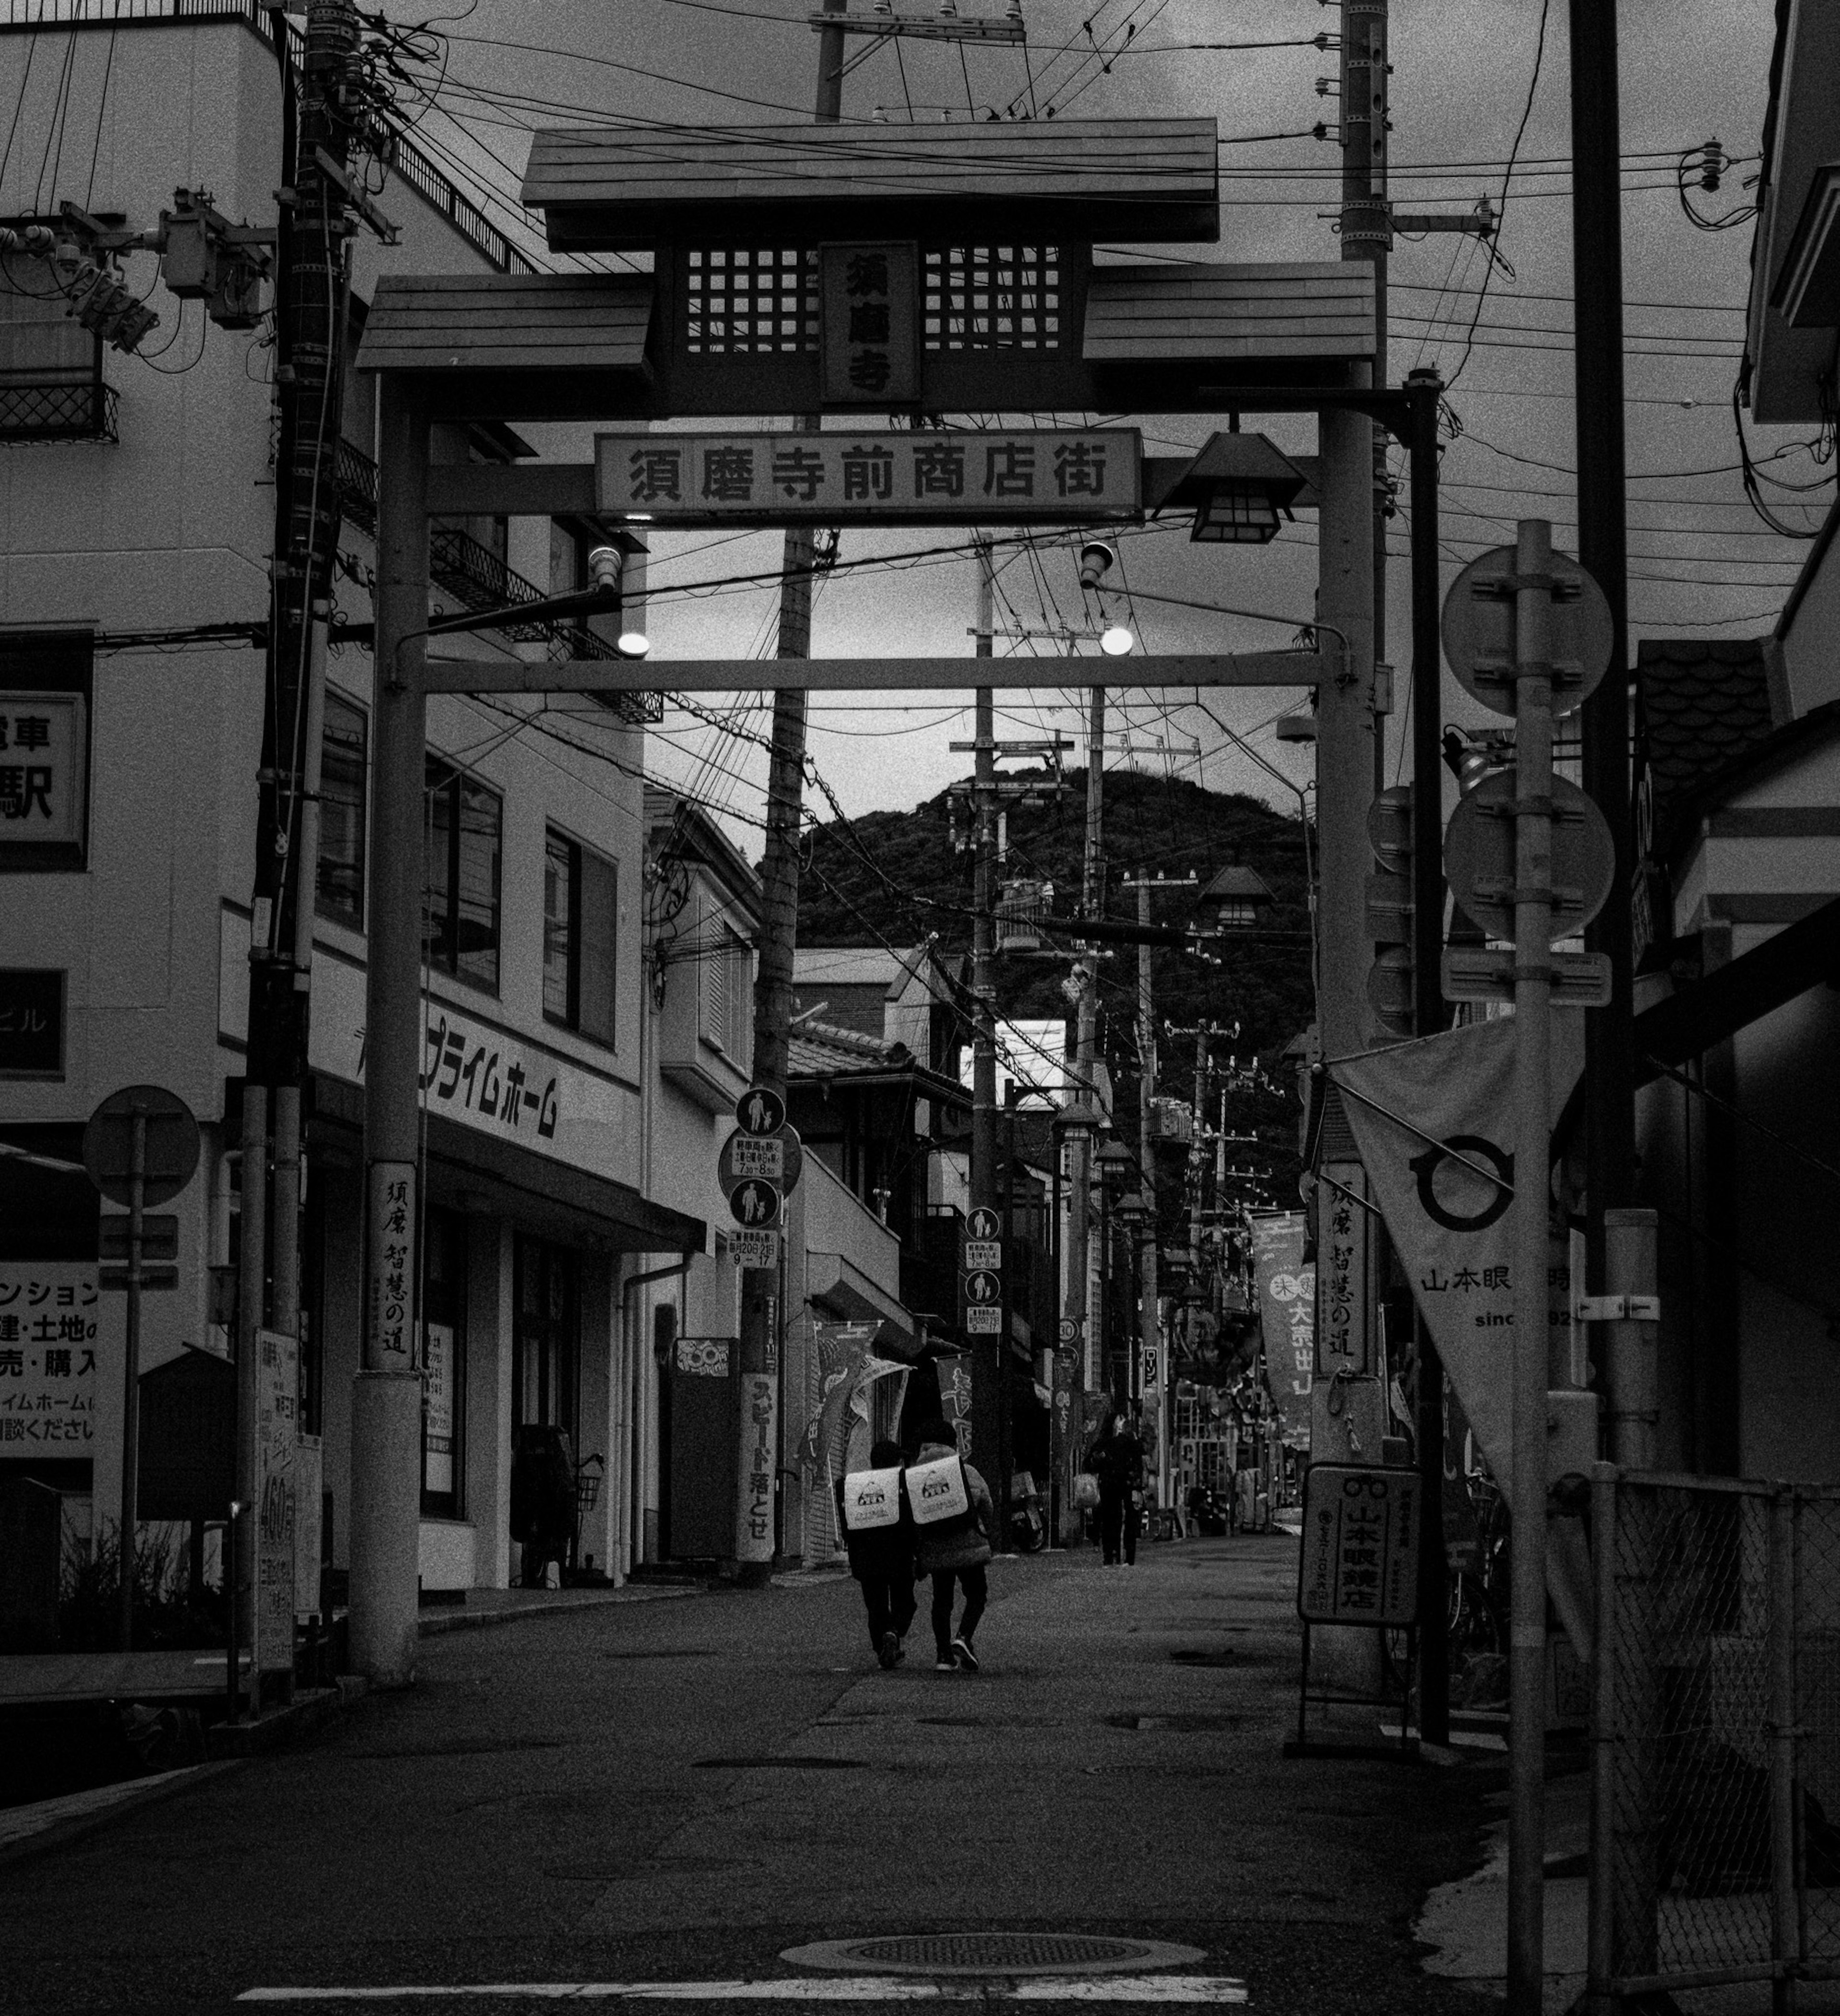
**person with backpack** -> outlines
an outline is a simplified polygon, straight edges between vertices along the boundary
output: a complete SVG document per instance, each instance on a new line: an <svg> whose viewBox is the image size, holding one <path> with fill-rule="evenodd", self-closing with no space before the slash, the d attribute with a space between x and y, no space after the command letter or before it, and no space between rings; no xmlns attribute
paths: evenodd
<svg viewBox="0 0 1840 2016"><path fill-rule="evenodd" d="M909 1502L913 1515L918 1570L933 1579L932 1622L936 1647L935 1671L976 1672L980 1668L973 1640L988 1597L985 1566L992 1557L995 1512L991 1493L978 1471L959 1455L954 1431L942 1420L923 1428L919 1450L907 1472ZM956 1633L952 1624L956 1586L964 1593L964 1604Z"/></svg>
<svg viewBox="0 0 1840 2016"><path fill-rule="evenodd" d="M836 1499L852 1574L862 1589L871 1643L881 1668L889 1670L906 1656L902 1641L916 1613L913 1524L905 1488L902 1451L898 1443L884 1439L872 1445L867 1471L848 1474L837 1482Z"/></svg>

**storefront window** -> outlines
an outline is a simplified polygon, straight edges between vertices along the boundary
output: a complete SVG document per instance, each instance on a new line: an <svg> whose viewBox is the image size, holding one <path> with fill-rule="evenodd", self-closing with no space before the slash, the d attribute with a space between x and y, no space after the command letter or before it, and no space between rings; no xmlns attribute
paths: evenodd
<svg viewBox="0 0 1840 2016"><path fill-rule="evenodd" d="M430 963L445 972L495 992L499 987L502 801L492 789L456 771L445 758L430 758L428 766L430 812L425 921Z"/></svg>
<svg viewBox="0 0 1840 2016"><path fill-rule="evenodd" d="M573 1437L576 1424L579 1324L578 1258L573 1251L537 1238L520 1235L516 1243L513 1384L513 1427L554 1426Z"/></svg>
<svg viewBox="0 0 1840 2016"><path fill-rule="evenodd" d="M463 1222L451 1212L431 1208L427 1215L423 1298L423 1442L422 1510L426 1517L457 1518L463 1516L465 1239Z"/></svg>

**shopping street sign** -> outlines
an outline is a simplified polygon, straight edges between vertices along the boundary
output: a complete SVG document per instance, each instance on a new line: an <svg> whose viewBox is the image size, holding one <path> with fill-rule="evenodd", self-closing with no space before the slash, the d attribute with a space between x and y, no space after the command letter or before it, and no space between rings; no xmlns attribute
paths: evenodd
<svg viewBox="0 0 1840 2016"><path fill-rule="evenodd" d="M1135 428L1082 430L1000 429L967 432L852 430L825 433L697 432L603 434L596 437L596 491L599 512L633 522L680 525L1061 524L1136 517L1141 506L1141 437Z"/></svg>

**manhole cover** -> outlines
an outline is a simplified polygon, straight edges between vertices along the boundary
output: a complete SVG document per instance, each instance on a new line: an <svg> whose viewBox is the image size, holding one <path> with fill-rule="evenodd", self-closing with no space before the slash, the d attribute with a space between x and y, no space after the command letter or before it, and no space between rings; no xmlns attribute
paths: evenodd
<svg viewBox="0 0 1840 2016"><path fill-rule="evenodd" d="M866 1768L862 1760L824 1756L744 1756L696 1760L692 1768L715 1769L850 1770Z"/></svg>
<svg viewBox="0 0 1840 2016"><path fill-rule="evenodd" d="M819 1942L787 1950L780 1957L790 1964L845 1971L992 1977L1135 1971L1198 1962L1205 1957L1201 1949L1167 1942L1082 1935L1021 1931L970 1932L885 1936Z"/></svg>

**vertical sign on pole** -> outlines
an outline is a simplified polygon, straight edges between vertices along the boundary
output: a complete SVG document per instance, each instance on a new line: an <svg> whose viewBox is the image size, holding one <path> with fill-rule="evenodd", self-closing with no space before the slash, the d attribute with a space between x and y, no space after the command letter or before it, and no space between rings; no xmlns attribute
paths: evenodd
<svg viewBox="0 0 1840 2016"><path fill-rule="evenodd" d="M298 1377L297 1341L285 1333L265 1330L257 1332L257 1489L254 1524L256 1604L252 1676L268 1672L292 1672L295 1619L296 1474Z"/></svg>

